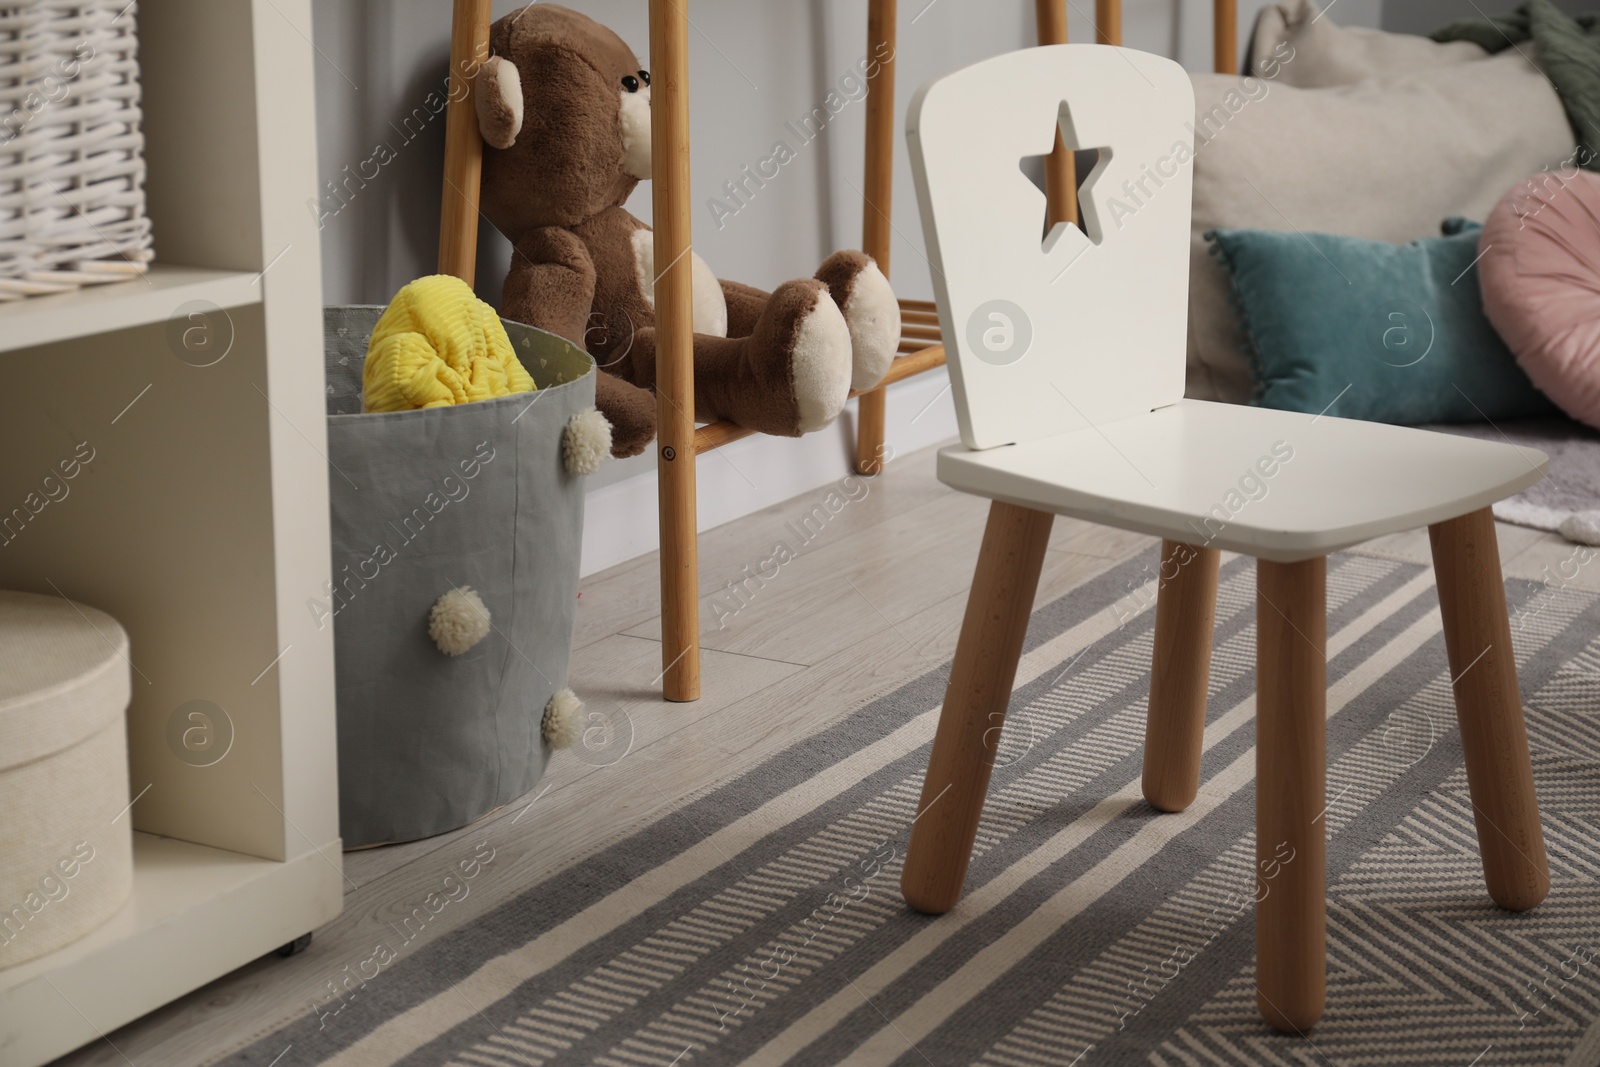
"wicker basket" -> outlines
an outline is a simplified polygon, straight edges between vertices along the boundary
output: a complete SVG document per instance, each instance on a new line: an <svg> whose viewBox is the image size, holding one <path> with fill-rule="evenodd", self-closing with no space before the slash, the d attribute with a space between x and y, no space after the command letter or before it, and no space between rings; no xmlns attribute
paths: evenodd
<svg viewBox="0 0 1600 1067"><path fill-rule="evenodd" d="M144 273L152 256L143 185L145 173L134 4L126 0L3 0L0 4L0 301L68 290L84 285L124 279Z"/></svg>

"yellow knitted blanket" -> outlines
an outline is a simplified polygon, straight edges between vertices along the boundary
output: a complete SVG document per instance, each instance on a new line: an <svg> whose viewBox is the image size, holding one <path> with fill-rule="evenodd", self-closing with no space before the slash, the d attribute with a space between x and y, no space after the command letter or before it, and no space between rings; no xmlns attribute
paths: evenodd
<svg viewBox="0 0 1600 1067"><path fill-rule="evenodd" d="M453 276L437 275L418 279L404 286L392 300L374 328L363 369L364 409L369 412L389 412L454 405L536 390L535 383L516 356L504 327L492 307L477 298L468 284Z"/></svg>

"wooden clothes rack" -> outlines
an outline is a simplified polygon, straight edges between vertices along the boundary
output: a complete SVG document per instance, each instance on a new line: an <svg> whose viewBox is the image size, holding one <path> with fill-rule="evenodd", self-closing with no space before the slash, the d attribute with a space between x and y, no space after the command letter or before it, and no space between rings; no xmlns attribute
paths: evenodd
<svg viewBox="0 0 1600 1067"><path fill-rule="evenodd" d="M654 262L670 264L655 284L658 417L656 449L658 461L663 694L670 701L693 701L700 695L696 457L754 432L727 421L698 427L694 424L692 310L688 251L692 245L688 95L688 0L649 0L653 170ZM863 249L888 276L890 267L895 111L896 0L869 0L868 55L887 55L867 81ZM471 95L452 86L449 108L439 270L472 280L482 150ZM937 312L932 301L901 300L903 327L898 356L880 385L859 394L855 471L866 476L879 474L886 422L885 387L945 364ZM472 56L487 56L490 0L454 0L451 79L473 69ZM1075 159L1059 135L1045 170L1050 223L1077 220ZM1213 0L1215 70L1237 74L1236 0ZM1068 41L1066 0L1035 0L1039 44L1060 44ZM1121 44L1121 0L1096 0L1095 24L1098 43Z"/></svg>

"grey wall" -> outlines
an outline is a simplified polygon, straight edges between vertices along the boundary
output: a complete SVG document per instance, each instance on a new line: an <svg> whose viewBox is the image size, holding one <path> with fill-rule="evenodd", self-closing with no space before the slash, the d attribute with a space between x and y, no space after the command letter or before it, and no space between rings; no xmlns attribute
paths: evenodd
<svg viewBox="0 0 1600 1067"><path fill-rule="evenodd" d="M1513 10L1520 5L1521 0L1497 0L1491 3L1480 0L1384 0L1381 28L1398 32L1427 34L1453 21L1482 18L1486 15L1499 15ZM1600 11L1600 6L1593 0L1552 0L1557 7L1570 13Z"/></svg>
<svg viewBox="0 0 1600 1067"><path fill-rule="evenodd" d="M781 3L693 0L690 4L695 248L721 275L768 287L790 277L808 275L830 251L860 242L864 107L854 101L763 190L720 227L706 202L743 167L769 155L776 140L791 137L784 123L812 111L864 55L866 0L787 0ZM404 282L435 270L444 119L428 112L428 95L445 84L450 6L435 0L315 0L313 38L319 53L317 72L319 172L324 180L323 224L324 292L328 303L385 303ZM900 6L897 109L902 115L912 90L931 77L987 56L1033 43L1032 5L1015 0L906 0ZM1196 0L1125 0L1124 39L1129 46L1176 57L1196 71L1210 63L1210 5ZM904 145L898 139L893 276L903 295L928 297L928 282ZM568 0L614 29L643 55L649 51L645 0ZM479 269L479 293L496 304L510 249L485 226ZM1329 16L1346 24L1377 25L1380 0L1339 0ZM1091 40L1085 1L1068 5L1073 39ZM1239 5L1242 37L1265 0L1245 0ZM649 220L649 186L645 183L629 207ZM514 0L495 0L495 17L516 9Z"/></svg>

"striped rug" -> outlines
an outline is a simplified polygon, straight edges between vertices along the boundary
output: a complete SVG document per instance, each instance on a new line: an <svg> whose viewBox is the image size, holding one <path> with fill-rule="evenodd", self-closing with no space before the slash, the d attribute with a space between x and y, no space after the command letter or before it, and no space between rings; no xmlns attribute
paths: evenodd
<svg viewBox="0 0 1600 1067"><path fill-rule="evenodd" d="M335 1027L310 1014L227 1061L240 1064L439 1065L597 1064L624 1067L702 1064L811 1065L1372 1064L1597 1066L1600 1053L1600 596L1520 581L1507 584L1554 886L1546 903L1524 916L1495 909L1482 882L1431 572L1417 565L1346 554L1330 559L1328 578L1328 1013L1307 1039L1279 1037L1257 1019L1253 982L1253 563L1232 558L1222 571L1201 793L1188 812L1158 816L1139 798L1140 755L1152 636L1155 554L1123 563L1035 613L963 903L939 919L910 913L898 895L898 876L949 666L933 671L586 859L403 961L342 1008Z"/></svg>

